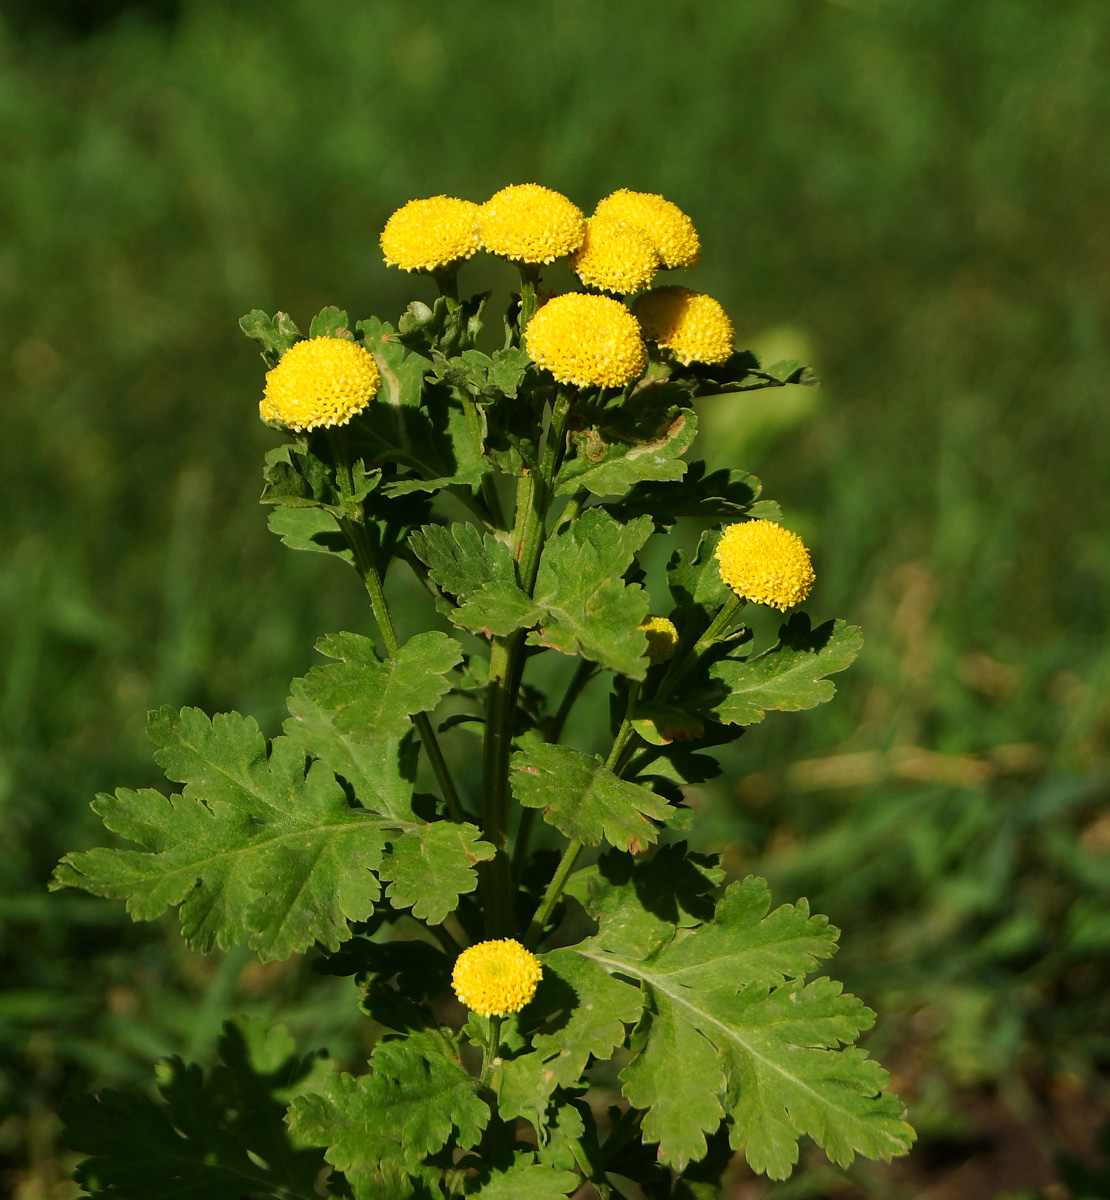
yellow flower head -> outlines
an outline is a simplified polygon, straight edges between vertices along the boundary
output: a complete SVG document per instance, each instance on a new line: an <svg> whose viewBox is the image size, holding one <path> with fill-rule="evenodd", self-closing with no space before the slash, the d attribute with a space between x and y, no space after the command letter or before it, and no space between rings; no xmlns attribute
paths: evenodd
<svg viewBox="0 0 1110 1200"><path fill-rule="evenodd" d="M724 530L716 551L721 576L724 582L744 599L784 610L804 601L811 591L815 578L808 550L798 535L768 520L759 519L731 525Z"/></svg>
<svg viewBox="0 0 1110 1200"><path fill-rule="evenodd" d="M472 202L440 195L434 197L410 201L392 214L381 233L380 242L386 264L410 271L430 272L471 257L479 247L478 220L479 206Z"/></svg>
<svg viewBox="0 0 1110 1200"><path fill-rule="evenodd" d="M638 228L622 221L596 216L587 220L585 240L571 259L570 267L584 283L603 290L623 294L640 291L649 287L660 266L658 254L650 238Z"/></svg>
<svg viewBox="0 0 1110 1200"><path fill-rule="evenodd" d="M680 208L660 195L620 189L598 203L594 215L626 222L641 230L653 241L664 268L678 268L696 265L700 256L700 242L692 221Z"/></svg>
<svg viewBox="0 0 1110 1200"><path fill-rule="evenodd" d="M460 1001L467 1007L482 1016L501 1016L519 1011L531 1001L542 976L542 968L537 958L514 939L484 941L467 948L457 957L452 976L452 987Z"/></svg>
<svg viewBox="0 0 1110 1200"><path fill-rule="evenodd" d="M647 636L647 656L653 664L666 661L673 657L678 641L677 629L670 619L659 616L650 616L637 627Z"/></svg>
<svg viewBox="0 0 1110 1200"><path fill-rule="evenodd" d="M646 353L638 322L621 302L610 298L580 293L568 293L551 299L538 310L527 326L524 341L527 352L539 366L548 369L558 381L585 387L619 387L639 377L646 364Z"/></svg>
<svg viewBox="0 0 1110 1200"><path fill-rule="evenodd" d="M673 352L676 358L685 366L695 362L710 364L725 362L734 350L734 332L732 324L720 303L709 296L678 286L667 286L644 293L632 307L642 326L644 337Z"/></svg>
<svg viewBox="0 0 1110 1200"><path fill-rule="evenodd" d="M286 351L276 366L267 373L264 394L259 406L261 418L270 422L278 422L294 432L345 424L368 404L380 387L380 375L374 359L364 347L346 339L321 336L297 342Z"/></svg>
<svg viewBox="0 0 1110 1200"><path fill-rule="evenodd" d="M550 189L534 183L505 187L481 206L479 220L481 243L488 252L513 260L528 263L550 263L577 250L585 235L585 216L569 199Z"/></svg>

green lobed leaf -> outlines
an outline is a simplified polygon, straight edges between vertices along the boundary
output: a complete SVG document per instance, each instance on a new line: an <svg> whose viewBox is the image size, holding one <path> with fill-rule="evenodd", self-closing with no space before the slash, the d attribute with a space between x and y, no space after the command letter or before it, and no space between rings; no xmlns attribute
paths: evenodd
<svg viewBox="0 0 1110 1200"><path fill-rule="evenodd" d="M195 1197L199 1200L240 1200L245 1192L262 1197L312 1196L324 1159L317 1150L292 1146L283 1121L287 1104L275 1095L303 1084L315 1058L296 1059L290 1037L281 1027L263 1032L248 1022L226 1022L216 1050L221 1061L208 1074L173 1057L161 1066L161 1104L145 1095L105 1090L98 1096L83 1095L65 1106L66 1142L71 1148L91 1155L76 1166L75 1177L85 1192L98 1200L135 1200L150 1196Z"/></svg>
<svg viewBox="0 0 1110 1200"><path fill-rule="evenodd" d="M409 831L394 841L379 870L380 879L390 882L385 894L395 909L412 908L414 917L437 925L458 906L459 895L473 892L477 885L476 863L490 860L495 855L495 846L481 840L481 831L469 824L443 821L429 824Z"/></svg>
<svg viewBox="0 0 1110 1200"><path fill-rule="evenodd" d="M626 1026L636 1023L644 1006L640 989L613 978L603 967L570 950L556 949L540 956L544 974L535 997L521 1016L522 1033L531 1034L532 1051L504 1062L498 1108L506 1121L520 1115L538 1126L543 1122L547 1099L557 1087L569 1088L578 1083L591 1055L604 1060L626 1041Z"/></svg>
<svg viewBox="0 0 1110 1200"><path fill-rule="evenodd" d="M733 1147L743 1149L754 1170L785 1179L797 1157L797 1138L808 1133L839 1165L847 1165L857 1153L884 1160L907 1150L913 1137L896 1098L884 1093L887 1075L859 1049L845 1047L872 1023L873 1015L854 997L842 994L841 986L823 977L804 987L801 978L834 949L835 932L824 918L812 916L803 902L769 911L769 892L764 881L750 878L725 890L708 923L667 931L659 915L644 909L655 895L632 868L626 878L597 889L598 935L571 948L622 978L639 981L649 1006L632 1040L633 1058L621 1075L628 1103L645 1110L644 1137L659 1142L659 1157L679 1169L706 1155L706 1138L728 1114Z"/></svg>
<svg viewBox="0 0 1110 1200"><path fill-rule="evenodd" d="M518 585L515 565L510 548L491 534L482 535L475 526L461 522L447 527L428 525L410 534L410 544L415 554L428 565L430 578L444 591L457 597L461 606L448 614L453 623L471 631L500 636L535 623L541 612Z"/></svg>
<svg viewBox="0 0 1110 1200"><path fill-rule="evenodd" d="M554 648L568 655L578 655L634 679L643 679L647 671L646 637L638 627L648 613L648 596L638 584L625 585L623 578L638 551L653 531L651 519L645 516L622 526L602 509L589 509L546 541L541 558L533 600L544 610L539 631L528 634L528 643Z"/></svg>
<svg viewBox="0 0 1110 1200"><path fill-rule="evenodd" d="M688 450L696 435L697 419L693 409L664 409L660 419L644 421L639 411L619 410L615 413L603 412L596 424L572 434L571 441L576 451L562 464L555 482L555 494L571 494L583 488L597 495L608 496L624 495L640 480L664 481L681 479L688 468L681 456Z"/></svg>
<svg viewBox="0 0 1110 1200"><path fill-rule="evenodd" d="M829 621L812 630L807 614L797 612L779 629L779 644L755 658L741 659L730 655L713 664L710 669L711 680L726 694L712 704L711 713L719 721L747 725L760 723L768 710L793 711L809 709L827 701L835 694L835 686L826 676L845 669L854 661L862 644L862 631L840 620Z"/></svg>
<svg viewBox="0 0 1110 1200"><path fill-rule="evenodd" d="M335 516L326 509L316 506L295 506L283 504L272 511L267 520L267 527L279 537L284 544L293 549L333 554L350 564L354 564L353 554Z"/></svg>
<svg viewBox="0 0 1110 1200"><path fill-rule="evenodd" d="M445 675L461 662L462 650L458 643L439 631L416 634L390 658L380 659L370 638L346 632L321 638L315 648L337 662L311 669L297 690L314 698L319 705L335 713L335 726L347 735L358 736L369 730L376 736L398 737L409 729L411 714L432 710L451 687Z"/></svg>
<svg viewBox="0 0 1110 1200"><path fill-rule="evenodd" d="M323 337L342 338L348 340L353 340L353 336L348 327L348 316L346 312L335 306L327 306L318 313L312 320L308 334L309 338Z"/></svg>
<svg viewBox="0 0 1110 1200"><path fill-rule="evenodd" d="M559 1200L575 1191L581 1186L582 1180L577 1174L537 1161L536 1155L530 1152L515 1154L512 1164L507 1170L494 1173L472 1194L486 1200Z"/></svg>
<svg viewBox="0 0 1110 1200"><path fill-rule="evenodd" d="M721 534L719 530L709 530L702 534L694 555L679 550L672 555L667 568L668 585L678 610L700 609L708 621L728 599L729 589L721 578L716 552Z"/></svg>
<svg viewBox="0 0 1110 1200"><path fill-rule="evenodd" d="M292 739L276 738L269 749L255 722L236 713L219 715L211 721L198 709L152 713L151 735L160 747L156 757L171 778L186 784L183 795L168 798L152 790L101 795L93 806L109 829L146 848L142 851L102 849L66 856L58 867L51 887L74 886L104 897L126 900L129 913L137 920L148 920L179 903L183 935L189 943L204 951L248 941L264 960L283 958L316 942L333 949L350 934L348 922L367 918L381 890L375 877L386 840L379 820L352 808L327 765L314 762L306 773L304 752Z"/></svg>
<svg viewBox="0 0 1110 1200"><path fill-rule="evenodd" d="M261 343L263 348L262 357L270 368L275 366L284 352L303 336L287 313L277 312L272 319L262 310L255 309L240 319L240 327L249 337Z"/></svg>
<svg viewBox="0 0 1110 1200"><path fill-rule="evenodd" d="M489 1109L477 1094L478 1081L464 1070L447 1039L440 1033L421 1030L398 1040L379 1041L370 1059L371 1072L358 1078L342 1073L327 1077L322 1094L298 1096L290 1106L287 1120L291 1133L306 1145L324 1147L326 1161L343 1171L358 1200L408 1195L407 1181L421 1175L425 1158L453 1142L464 1148L476 1145L489 1119Z"/></svg>
<svg viewBox="0 0 1110 1200"><path fill-rule="evenodd" d="M639 849L657 840L658 830L653 821L664 820L670 810L667 802L645 788L621 779L600 761L564 746L537 743L514 754L510 762L510 779L514 796L524 807L540 809L544 820L553 825L569 838L591 845L599 843L603 838L618 847Z"/></svg>
<svg viewBox="0 0 1110 1200"><path fill-rule="evenodd" d="M366 471L361 459L352 465L351 476L353 491L345 498L337 485L334 463L322 457L311 448L291 443L286 443L267 452L263 474L265 483L260 503L301 507L326 506L334 513L355 516L360 513L361 502L380 485L381 470Z"/></svg>
<svg viewBox="0 0 1110 1200"><path fill-rule="evenodd" d="M606 504L606 509L619 519L626 520L643 515L651 516L658 527L670 525L680 517L689 517L712 523L738 520L755 515L756 504L768 505L774 502L758 500L763 486L759 479L739 469L720 469L707 475L704 461L691 462L682 481L647 480L637 483L624 500ZM765 509L758 515L769 515Z"/></svg>

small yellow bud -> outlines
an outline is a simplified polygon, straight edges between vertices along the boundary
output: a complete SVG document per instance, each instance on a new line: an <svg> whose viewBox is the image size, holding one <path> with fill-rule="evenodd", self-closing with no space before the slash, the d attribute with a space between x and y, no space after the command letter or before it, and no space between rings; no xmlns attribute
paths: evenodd
<svg viewBox="0 0 1110 1200"><path fill-rule="evenodd" d="M677 629L670 619L659 616L650 616L637 627L647 636L647 655L653 664L666 661L673 657L678 641Z"/></svg>

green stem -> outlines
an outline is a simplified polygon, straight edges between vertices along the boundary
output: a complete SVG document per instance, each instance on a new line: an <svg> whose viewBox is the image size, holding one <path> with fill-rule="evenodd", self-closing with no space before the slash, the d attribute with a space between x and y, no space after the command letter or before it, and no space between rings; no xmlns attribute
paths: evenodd
<svg viewBox="0 0 1110 1200"><path fill-rule="evenodd" d="M483 769L485 805L482 833L498 850L484 872L484 897L488 903L489 923L493 934L504 936L514 930L512 867L508 852L509 760L526 646L523 629L495 640L491 652ZM563 459L567 418L571 402L570 394L561 390L556 397L539 470L519 479L513 539L521 587L530 597L534 589L544 538L553 480Z"/></svg>
<svg viewBox="0 0 1110 1200"><path fill-rule="evenodd" d="M633 721L636 703L639 695L640 685L639 681L629 680L625 714L605 764L608 769L615 770L634 734Z"/></svg>
<svg viewBox="0 0 1110 1200"><path fill-rule="evenodd" d="M383 585L365 527L362 520L343 515L338 522L355 558L355 564L370 598L371 607L389 657L396 657L401 645L384 595ZM462 822L466 819L461 801L427 713L418 713L411 718L426 750L449 815L453 821ZM350 460L345 439L336 431L328 429L329 441L338 466L341 491L345 498L353 494L353 484Z"/></svg>
<svg viewBox="0 0 1110 1200"><path fill-rule="evenodd" d="M537 291L540 280L540 270L538 265L518 263L521 288L521 301L518 322L519 331L522 341L528 323L534 315L538 306L537 301Z"/></svg>
<svg viewBox="0 0 1110 1200"><path fill-rule="evenodd" d="M500 497L498 493L493 472L487 472L481 479L481 493L495 528L502 530L506 529L506 521L503 510Z"/></svg>
<svg viewBox="0 0 1110 1200"><path fill-rule="evenodd" d="M591 1183L598 1194L599 1200L609 1200L612 1194L612 1189L605 1176L604 1170L591 1163L583 1145L578 1138L568 1138L569 1147L577 1165L585 1178Z"/></svg>
<svg viewBox="0 0 1110 1200"><path fill-rule="evenodd" d="M554 875L548 886L525 935L524 944L529 950L534 950L543 935L547 921L561 896L583 846L581 841L571 841L563 855Z"/></svg>
<svg viewBox="0 0 1110 1200"><path fill-rule="evenodd" d="M558 518L555 528L559 530L577 518L582 509L588 501L590 494L587 489L579 489L572 497Z"/></svg>
<svg viewBox="0 0 1110 1200"><path fill-rule="evenodd" d="M695 664L704 652L719 641L737 614L746 605L746 600L731 592L729 597L718 612L708 628L701 636L689 652L672 660L671 665L656 691L655 700L663 700L667 696Z"/></svg>
<svg viewBox="0 0 1110 1200"><path fill-rule="evenodd" d="M502 1019L500 1015L489 1016L489 1027L487 1040L483 1050L483 1060L479 1084L479 1090L488 1087L497 1062L497 1052L499 1048Z"/></svg>
<svg viewBox="0 0 1110 1200"><path fill-rule="evenodd" d="M431 272L437 285L441 296L458 304L457 265Z"/></svg>

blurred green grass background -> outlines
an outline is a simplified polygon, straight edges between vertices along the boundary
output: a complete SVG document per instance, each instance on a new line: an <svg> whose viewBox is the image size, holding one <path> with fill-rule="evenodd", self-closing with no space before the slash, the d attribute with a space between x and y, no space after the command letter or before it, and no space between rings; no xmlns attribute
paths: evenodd
<svg viewBox="0 0 1110 1200"><path fill-rule="evenodd" d="M950 1195L1035 1194L1060 1150L1082 1150L1109 1110L1110 813L1107 809L1110 553L1106 316L1110 290L1110 10L1102 0L756 0L482 3L180 0L178 5L10 1L0 18L0 473L0 796L5 852L0 858L0 1151L9 1188L24 1199L69 1195L55 1112L67 1089L146 1081L156 1054L205 1055L230 1010L288 1020L304 1044L354 1048L359 1036L349 994L292 967L262 970L241 955L202 961L183 949L170 923L133 928L117 905L43 890L58 856L104 838L86 803L97 789L160 783L142 732L146 709L165 702L250 712L275 730L289 679L308 667L317 634L366 625L360 593L334 564L288 553L267 533L257 499L261 453L274 439L254 418L262 367L235 321L248 308L285 309L301 322L326 303L390 319L428 286L382 266L376 237L389 212L409 198L443 192L481 200L506 183L540 180L589 207L617 186L663 192L692 215L703 237L703 264L682 281L718 296L734 317L741 344L815 361L825 389L707 405L704 453L757 472L816 551L816 617L846 616L865 626L868 646L832 704L805 716L772 716L731 750L724 782L696 793L700 845L723 852L730 870L766 872L780 901L804 894L845 931L837 973L881 1013L871 1047L890 1062L924 1140L910 1168L810 1174L803 1182L736 1195L914 1195L930 1181L977 1180ZM502 277L489 265L471 268L475 288Z"/></svg>

